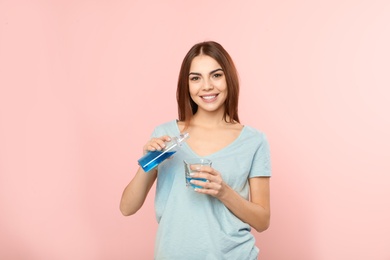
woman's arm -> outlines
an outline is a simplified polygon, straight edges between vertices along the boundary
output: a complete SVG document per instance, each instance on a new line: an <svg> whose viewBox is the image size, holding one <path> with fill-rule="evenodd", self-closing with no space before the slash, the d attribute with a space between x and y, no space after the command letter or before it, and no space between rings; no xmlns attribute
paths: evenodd
<svg viewBox="0 0 390 260"><path fill-rule="evenodd" d="M269 185L270 179L269 177L255 177L249 179L250 189L250 201L248 201L240 196L240 195L231 188L225 184L226 186L226 191L224 195L219 198L231 212L244 222L252 226L256 231L260 232L264 231L269 227L270 221L270 189Z"/></svg>
<svg viewBox="0 0 390 260"><path fill-rule="evenodd" d="M153 185L154 181L156 180L157 174L157 169L154 169L146 173L140 166L135 176L123 191L120 203L120 210L123 215L127 216L131 215L135 213L140 209L144 202L148 193ZM149 141L143 148L144 154L150 151L162 150L165 146L165 142L171 140L169 136L163 136L159 138L154 138Z"/></svg>
<svg viewBox="0 0 390 260"><path fill-rule="evenodd" d="M269 186L270 178L268 177L255 177L249 179L250 191L250 201L243 198L223 181L218 171L210 167L203 167L201 173L195 173L193 177L198 178L206 178L209 182L193 181L194 184L204 187L203 189L195 189L197 192L210 195L217 198L236 216L244 222L247 223L259 232L266 230L269 226L270 220L270 184Z"/></svg>
<svg viewBox="0 0 390 260"><path fill-rule="evenodd" d="M120 203L120 210L123 215L127 216L131 215L135 213L140 209L144 202L148 193L153 185L154 181L156 180L157 174L157 170L155 169L147 173L142 170L144 169L139 168L135 176L131 181L126 187L123 192Z"/></svg>

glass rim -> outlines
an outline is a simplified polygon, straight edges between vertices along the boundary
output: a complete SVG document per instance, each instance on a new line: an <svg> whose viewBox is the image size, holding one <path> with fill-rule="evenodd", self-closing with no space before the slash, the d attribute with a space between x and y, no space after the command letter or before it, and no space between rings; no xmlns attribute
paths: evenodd
<svg viewBox="0 0 390 260"><path fill-rule="evenodd" d="M185 159L182 161L186 164L210 164L213 162L209 159L205 158L187 158L189 159Z"/></svg>

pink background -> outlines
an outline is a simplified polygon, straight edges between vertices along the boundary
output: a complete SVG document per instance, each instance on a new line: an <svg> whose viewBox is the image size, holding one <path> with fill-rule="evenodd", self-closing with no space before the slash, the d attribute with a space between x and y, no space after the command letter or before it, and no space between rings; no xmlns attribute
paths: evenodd
<svg viewBox="0 0 390 260"><path fill-rule="evenodd" d="M61 260L152 259L156 224L153 207L154 191L150 195L143 207L136 215L126 218L118 211L121 192L138 168L136 162L154 126L177 117L175 95L177 77L182 58L193 44L206 40L217 40L230 52L239 70L242 86L239 111L242 122L266 132L271 143L273 164L271 227L265 233L255 234L263 260L314 260L363 259L390 260L390 222L390 137L390 2L386 0L343 0L313 1L306 0L244 1L102 1L32 1L0 0L0 259Z"/></svg>

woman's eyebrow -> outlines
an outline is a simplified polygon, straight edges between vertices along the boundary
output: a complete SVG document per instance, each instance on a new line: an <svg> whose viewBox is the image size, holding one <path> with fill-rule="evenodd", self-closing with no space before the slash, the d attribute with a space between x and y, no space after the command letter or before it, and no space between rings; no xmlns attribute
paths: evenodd
<svg viewBox="0 0 390 260"><path fill-rule="evenodd" d="M218 71L223 71L222 68L217 68L219 69L216 69L212 71L209 73L210 75L213 74Z"/></svg>
<svg viewBox="0 0 390 260"><path fill-rule="evenodd" d="M210 75L218 71L224 71L220 68L213 70L208 74ZM195 72L190 72L189 75L194 75L201 76L201 73Z"/></svg>

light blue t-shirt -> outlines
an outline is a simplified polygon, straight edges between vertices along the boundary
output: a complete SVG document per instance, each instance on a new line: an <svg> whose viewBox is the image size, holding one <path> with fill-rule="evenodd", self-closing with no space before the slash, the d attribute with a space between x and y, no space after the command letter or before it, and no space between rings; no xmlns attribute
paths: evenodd
<svg viewBox="0 0 390 260"><path fill-rule="evenodd" d="M256 246L254 236L250 233L251 227L232 214L221 201L211 196L198 193L186 187L183 160L195 157L206 158L212 160L212 167L219 171L224 181L244 198L249 199L249 186L248 179L254 177L271 177L271 170L269 144L264 134L255 129L245 125L237 139L222 149L206 157L198 156L186 143L174 154L172 159L166 160L158 166L158 172L155 205L156 217L159 224L155 244L155 260L223 260L250 260L257 259L259 250ZM159 137L165 135L178 136L180 132L176 120L157 126L153 133L153 137Z"/></svg>

